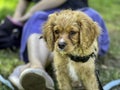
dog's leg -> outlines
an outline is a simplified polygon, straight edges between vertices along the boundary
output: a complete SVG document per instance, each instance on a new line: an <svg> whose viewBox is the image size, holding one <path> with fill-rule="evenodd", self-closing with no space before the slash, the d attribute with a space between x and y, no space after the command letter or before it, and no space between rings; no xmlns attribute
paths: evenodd
<svg viewBox="0 0 120 90"><path fill-rule="evenodd" d="M60 90L72 90L71 84L70 83L70 79L68 78L68 74L67 76L63 70L61 71L63 72L57 71L56 72L56 73L58 84Z"/></svg>
<svg viewBox="0 0 120 90"><path fill-rule="evenodd" d="M81 72L81 78L86 90L99 90L99 87L97 78L95 72L95 67L94 63L89 63L83 66L83 68L84 71ZM87 66L86 67L86 65L87 65Z"/></svg>
<svg viewBox="0 0 120 90"><path fill-rule="evenodd" d="M56 73L56 78L58 83L59 89L60 90L72 90L72 88L69 76L68 77L67 65L67 61L63 58L62 58L59 56L55 57L57 56L55 54L54 61L54 65Z"/></svg>
<svg viewBox="0 0 120 90"><path fill-rule="evenodd" d="M91 73L89 73L89 76L84 75L86 76L84 76L84 80L82 80L84 85L86 89L87 90L99 90L99 89L98 85L99 87L97 79L95 74Z"/></svg>

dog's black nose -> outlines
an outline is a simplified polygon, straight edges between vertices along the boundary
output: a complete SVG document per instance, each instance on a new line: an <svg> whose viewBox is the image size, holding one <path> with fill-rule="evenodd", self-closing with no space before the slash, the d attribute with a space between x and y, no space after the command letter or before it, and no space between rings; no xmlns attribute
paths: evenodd
<svg viewBox="0 0 120 90"><path fill-rule="evenodd" d="M66 43L64 42L59 42L58 45L60 49L64 49L66 45Z"/></svg>

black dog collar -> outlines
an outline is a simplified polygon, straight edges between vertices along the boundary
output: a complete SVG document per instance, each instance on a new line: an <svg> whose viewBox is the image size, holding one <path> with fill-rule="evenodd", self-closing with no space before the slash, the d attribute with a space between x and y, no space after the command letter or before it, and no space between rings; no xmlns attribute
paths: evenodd
<svg viewBox="0 0 120 90"><path fill-rule="evenodd" d="M88 61L90 57L96 57L95 53L93 51L90 55L84 56L75 56L70 54L68 55L72 61L79 62L83 62L83 63Z"/></svg>

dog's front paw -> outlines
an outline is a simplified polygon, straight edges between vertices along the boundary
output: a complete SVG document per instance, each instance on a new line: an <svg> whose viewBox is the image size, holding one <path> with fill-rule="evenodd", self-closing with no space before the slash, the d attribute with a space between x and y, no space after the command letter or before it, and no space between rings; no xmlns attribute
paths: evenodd
<svg viewBox="0 0 120 90"><path fill-rule="evenodd" d="M58 80L58 89L61 90L72 90L72 87L70 82L67 82L70 80L66 80L65 78L61 80Z"/></svg>
<svg viewBox="0 0 120 90"><path fill-rule="evenodd" d="M59 87L59 90L72 90L72 87L65 84L64 86Z"/></svg>

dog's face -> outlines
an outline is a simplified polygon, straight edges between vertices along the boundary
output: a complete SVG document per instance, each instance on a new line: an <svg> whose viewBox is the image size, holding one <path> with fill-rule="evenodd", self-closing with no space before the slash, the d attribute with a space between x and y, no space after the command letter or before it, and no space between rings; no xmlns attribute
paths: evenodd
<svg viewBox="0 0 120 90"><path fill-rule="evenodd" d="M76 48L80 47L82 49L86 49L90 47L95 39L96 39L99 34L99 29L96 23L91 20L88 16L83 13L79 11L65 10L63 11L62 11L58 13L51 14L48 19L43 28L43 35L45 39L46 43L47 42L48 47L52 52L55 48L55 50L59 50L60 51L69 53L76 49Z"/></svg>

